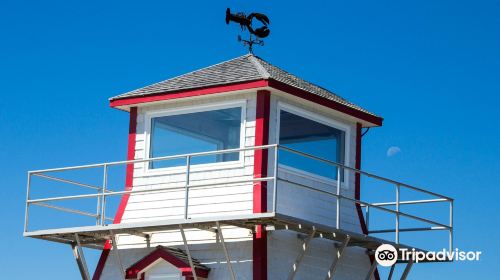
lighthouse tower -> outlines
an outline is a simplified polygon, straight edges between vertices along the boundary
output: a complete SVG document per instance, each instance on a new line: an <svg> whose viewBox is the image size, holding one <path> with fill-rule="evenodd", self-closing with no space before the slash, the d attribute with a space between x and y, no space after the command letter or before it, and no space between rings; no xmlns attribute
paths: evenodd
<svg viewBox="0 0 500 280"><path fill-rule="evenodd" d="M374 251L382 244L389 244L398 249L413 248L414 244L402 242L400 235L409 232L441 230L450 234L447 245L452 246L452 216L445 222L431 219L425 209L415 213L404 212L404 206L417 204L452 203L450 198L360 170L363 129L381 126L383 119L329 91L283 70L252 54L248 54L110 98L110 106L129 113L128 158L124 161L33 171L29 172L25 236L71 245L82 279L106 280L125 279L255 279L379 279ZM71 185L82 192L67 195L47 194L33 197L39 182ZM390 199L378 204L361 194L363 178L378 181L370 187L376 192L381 185L392 193ZM95 272L88 268L83 248L102 250ZM49 219L55 211L80 218L71 219L76 225L43 226L48 220L68 223L68 219ZM404 200L401 192L404 188L433 198ZM400 277L405 280L413 264L412 260L398 259L403 271ZM79 175L73 180L63 174L94 169L100 171L93 175ZM123 176L119 176L120 187L109 182L118 176L110 173L113 168L124 168ZM380 221L370 217L373 211L382 211L390 217ZM417 227L400 223L400 217L419 222ZM41 208L45 218L30 217ZM96 176L98 183L88 183L88 176ZM390 269L390 278L395 274L395 263ZM66 201L74 203L72 207L60 204ZM387 228L372 228L378 222Z"/></svg>

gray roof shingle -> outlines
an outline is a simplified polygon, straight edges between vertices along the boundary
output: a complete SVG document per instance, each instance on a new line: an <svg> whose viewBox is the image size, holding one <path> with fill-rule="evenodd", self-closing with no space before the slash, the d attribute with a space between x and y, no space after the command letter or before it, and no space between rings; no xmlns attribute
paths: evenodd
<svg viewBox="0 0 500 280"><path fill-rule="evenodd" d="M271 64L264 60L252 54L248 54L191 72L122 94L111 98L111 101L120 99L158 94L166 94L170 92L214 86L259 80L267 80L271 79L336 102L371 115L376 116L376 115L352 103L330 91L317 85L313 84Z"/></svg>

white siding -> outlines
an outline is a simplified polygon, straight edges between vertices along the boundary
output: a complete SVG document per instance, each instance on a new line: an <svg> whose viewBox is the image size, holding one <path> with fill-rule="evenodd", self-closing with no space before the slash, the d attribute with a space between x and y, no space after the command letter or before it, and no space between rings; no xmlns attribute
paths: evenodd
<svg viewBox="0 0 500 280"><path fill-rule="evenodd" d="M296 232L286 231L275 231L268 234L268 279L286 279L292 268L295 260L297 256L302 249L303 241L299 239ZM295 279L300 280L325 279L329 268L336 256L337 250L333 241L317 238L312 240L298 269ZM338 265L334 279L344 280L361 279L365 279L370 267L370 260L364 249L356 247L348 247Z"/></svg>
<svg viewBox="0 0 500 280"><path fill-rule="evenodd" d="M279 181L278 185L277 206L276 211L280 213L316 223L329 226L336 226L336 197L299 187L297 184L304 185L313 188L332 193L336 193L337 187L335 182L302 174L299 174L287 169L279 169L279 177L293 183ZM277 113L278 103L290 105L335 121L340 122L349 128L349 139L345 140L349 147L346 151L346 165L353 167L355 160L355 124L350 120L344 119L338 114L317 105L309 104L294 97L277 95L273 95L271 102L272 106L270 120L270 141L277 142L277 136L278 126ZM361 232L361 228L354 204L345 200L341 202L341 227L347 230L357 232ZM346 175L346 182L342 184L341 191L342 195L353 198L354 196L354 177L352 173ZM268 205L272 205L272 186L268 190Z"/></svg>
<svg viewBox="0 0 500 280"><path fill-rule="evenodd" d="M298 187L292 183L280 181L278 187L277 212L319 224L335 226L336 222L336 201L335 197ZM304 236L299 237L298 233L291 231L273 231L268 234L268 279L286 279L298 254L302 249ZM295 279L307 280L312 279L325 279L328 270L332 262L336 257L337 250L333 241L317 238L312 240L299 268ZM355 123L320 106L289 96L273 95L272 99L270 140L276 143L277 139L277 106L279 101L343 123L350 127L350 137L345 141L350 146L346 155L346 165L354 167L355 157ZM335 279L349 280L354 279L364 279L371 265L370 260L364 249L357 247L348 247L335 273ZM289 181L336 194L337 187L335 183L281 169L278 176ZM341 204L341 228L355 232L362 232L354 204L344 200ZM346 183L342 184L341 191L344 196L354 197L354 178L353 173L346 177ZM272 188L268 188L268 205L272 205Z"/></svg>
<svg viewBox="0 0 500 280"><path fill-rule="evenodd" d="M220 185L190 189L189 202L189 217L199 217L215 215L220 216L226 214L231 215L252 213L253 193L253 183L227 184L228 181L233 181L253 178L253 151L245 151L241 165L224 166L217 169L198 171L194 167L190 179L191 184L215 183L220 181ZM184 212L184 189L173 189L147 194L134 194L130 197L121 223L163 219L174 219L183 218ZM141 159L146 156L145 129L145 112L189 106L195 106L237 100L246 100L245 126L243 130L245 146L254 146L255 137L255 120L256 102L255 93L249 93L184 100L140 108L138 113L135 155L135 159ZM185 229L186 237L190 245L190 251L194 258L211 268L210 279L230 279L224 255L215 233L194 229ZM252 275L252 233L246 229L224 226L222 230L233 263L233 267L238 275ZM183 187L185 183L185 174L184 170L167 174L149 174L144 171L145 164L134 164L134 190L146 189ZM128 267L149 253L152 249L145 248L146 244L144 239L136 236L126 235L119 235L117 240L124 267ZM158 245L179 247L184 250L182 238L178 229L169 231L155 232L151 235L150 247L154 248ZM109 256L101 279L119 279L119 270L115 257Z"/></svg>
<svg viewBox="0 0 500 280"><path fill-rule="evenodd" d="M253 177L253 151L245 151L241 163L219 165L219 166L200 169L193 165L190 174L190 184L221 183L213 186L191 188L189 192L189 218L213 216L248 214L253 213L253 183L227 183L232 181L249 180ZM176 171L160 172L147 172L144 164L134 164L134 190L162 188L170 188L172 189L153 193L131 194L123 216L122 223L164 219L179 219L184 217L185 193L184 187L186 180L185 169L181 168ZM244 126L241 132L244 136L244 146L254 146L256 99L254 93L221 96L213 96L188 100L182 100L166 104L141 107L138 112L135 159L142 159L146 157L146 129L145 118L146 113L181 107L190 108L240 100L244 100L245 105ZM159 244L169 246L179 243L180 239L172 238L179 231L167 231L153 234L151 245ZM188 230L187 237L190 242L214 242L214 235L208 231ZM137 248L144 247L144 240L134 236L121 236L119 244L121 248ZM226 239L230 242L234 240L248 240L252 238L246 229L235 229L228 228Z"/></svg>
<svg viewBox="0 0 500 280"><path fill-rule="evenodd" d="M220 185L190 189L189 217L231 215L252 213L253 184L227 184L228 180L249 179L253 177L253 152L245 152L244 160L240 166L226 166L219 169L192 171L191 183L220 182ZM335 198L296 187L293 183L280 182L278 186L278 212L320 224L335 226ZM121 223L161 219L176 219L184 217L184 189L173 189L150 194L137 194L131 195ZM228 101L246 99L245 140L245 146L253 146L255 141L255 121L256 99L254 93L235 94L185 100L140 108L138 118L135 159L145 158L145 112L178 107L203 105L213 102ZM187 229L186 233L192 256L212 269L208 279L230 279L222 249L214 233L207 231ZM269 279L285 279L293 262L301 247L301 241L295 232L285 231L274 231L269 234L268 245L268 263ZM145 248L145 240L139 237L126 235L118 236L118 242L124 266L128 267L144 256L158 245L178 247L184 249L179 231L153 232L151 239L151 248ZM225 226L223 232L238 279L252 279L252 236L250 230ZM350 146L346 165L353 166L355 157L355 123L319 106L293 98L272 94L271 105L270 142L275 144L277 127L276 122L277 101L281 101L342 122L350 127L350 138L345 140ZM335 255L334 241L315 239L307 253L296 279L323 279ZM184 171L167 174L147 174L144 169L144 164L135 164L134 169L134 189L146 189L183 187L185 183ZM371 264L363 249L349 247L346 259L342 261L337 272L339 279L362 279ZM280 176L294 182L335 193L336 186L325 181L280 170ZM341 226L350 231L360 232L360 224L354 205L343 201ZM119 271L115 258L111 255L107 262L101 279L118 279ZM354 197L354 176L349 176L342 188L343 195ZM268 187L268 208L272 207L272 183ZM270 163L268 174L273 174L273 167ZM273 162L272 153L269 162Z"/></svg>

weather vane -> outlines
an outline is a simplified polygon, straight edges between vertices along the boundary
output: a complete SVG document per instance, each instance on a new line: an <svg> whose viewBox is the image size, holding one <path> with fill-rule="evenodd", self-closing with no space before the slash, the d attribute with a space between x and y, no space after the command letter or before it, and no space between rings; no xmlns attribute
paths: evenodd
<svg viewBox="0 0 500 280"><path fill-rule="evenodd" d="M264 45L264 41L261 39L266 37L271 33L268 27L269 23L269 18L265 15L261 13L252 13L248 15L248 16L241 12L236 13L232 14L229 8L227 8L225 20L228 25L231 21L239 24L242 30L249 30L249 39L247 40L241 38L241 35L238 36L238 41L243 42L243 46L248 46L249 53L253 53L253 45L256 44L262 46ZM254 18L258 20L263 26L256 28L252 25Z"/></svg>

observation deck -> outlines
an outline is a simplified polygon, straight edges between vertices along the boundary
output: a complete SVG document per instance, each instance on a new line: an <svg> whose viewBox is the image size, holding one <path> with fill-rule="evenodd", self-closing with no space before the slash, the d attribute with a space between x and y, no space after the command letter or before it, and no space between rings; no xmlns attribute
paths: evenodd
<svg viewBox="0 0 500 280"><path fill-rule="evenodd" d="M380 244L390 244L397 248L413 249L418 245L402 241L401 235L439 231L447 233L447 240L440 244L453 251L453 199L449 197L386 178L276 144L263 146L205 152L136 160L112 162L32 171L28 172L26 210L24 236L93 249L102 249L116 235L133 235L143 237L146 245L155 231L182 230L192 228L221 233L220 225L232 226L254 230L256 225L264 225L268 231L277 230L291 230L307 236L306 241L315 238L324 238L339 242L344 246L358 246L373 252ZM264 182L267 192L267 210L260 213L247 212L238 214L218 213L193 214L194 190L201 188L207 189L220 185L252 185ZM199 172L194 164L196 157L213 156L232 153L254 153L261 150L268 159L268 176L256 176L252 174L235 179L227 179L223 182L211 180L193 180L194 173ZM166 191L180 192L182 214L175 218L161 218L118 222L116 210L125 196L160 194ZM137 165L160 161L175 161L186 162L178 169L184 180L176 185L137 186L135 182L123 189L123 182L114 184L110 181L123 181L126 172ZM326 188L298 182L281 175L280 155L290 153L316 163L329 166L338 173ZM297 215L308 200L290 200L290 190L298 190L310 197L314 194L319 195L336 210L327 214L328 219L324 222ZM352 214L359 211L361 222L367 226L364 232L345 225L343 221L352 218ZM352 194L356 181L362 185L363 199ZM289 211L291 203L300 210ZM427 249L418 247L419 252ZM306 207L314 207L314 203Z"/></svg>

